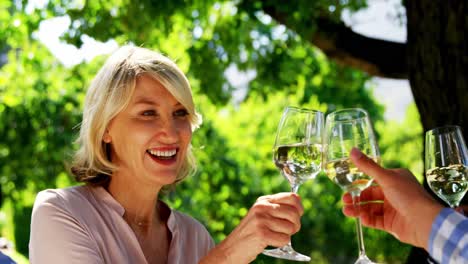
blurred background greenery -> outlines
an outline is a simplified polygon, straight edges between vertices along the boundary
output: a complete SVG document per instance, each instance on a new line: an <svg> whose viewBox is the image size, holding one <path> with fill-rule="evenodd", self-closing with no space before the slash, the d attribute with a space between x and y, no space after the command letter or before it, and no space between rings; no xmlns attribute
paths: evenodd
<svg viewBox="0 0 468 264"><path fill-rule="evenodd" d="M61 40L79 47L87 37L102 41L114 40L118 44L131 43L160 51L173 58L188 76L193 87L198 111L203 114L204 124L194 135L193 143L200 171L163 198L176 209L192 215L204 224L218 243L239 223L258 196L289 190L288 185L274 166L271 152L276 128L283 108L290 104L328 112L344 107L363 107L370 113L377 134L384 166L407 167L417 175L422 175L422 128L417 108L414 104L409 107L403 121L384 120L384 106L375 99L369 74L334 62L298 32L316 31L315 20L325 15L332 20L339 20L343 10L354 12L366 6L366 2L359 0L335 1L297 1L296 5L272 1L282 11L294 10L290 15L300 30L294 31L276 22L262 10L262 1L241 1L183 0L161 1L140 0L72 1L48 0L38 9L28 1L0 0L0 180L3 202L1 206L0 235L12 241L15 246L12 255L19 263L27 263L30 215L36 192L43 189L65 187L75 184L69 176L68 167L78 130L85 89L105 59L106 54L71 66L63 65L39 39L37 33L41 22L56 17L69 17L71 24ZM354 220L342 216L341 190L322 174L314 180L303 185L300 190L305 211L300 232L291 239L295 249L311 256L314 263L352 263L357 254ZM364 229L368 256L380 263L405 263L410 248L383 232ZM234 78L252 77L246 85L232 85L225 72L234 67L238 72ZM260 255L254 263L289 263Z"/></svg>

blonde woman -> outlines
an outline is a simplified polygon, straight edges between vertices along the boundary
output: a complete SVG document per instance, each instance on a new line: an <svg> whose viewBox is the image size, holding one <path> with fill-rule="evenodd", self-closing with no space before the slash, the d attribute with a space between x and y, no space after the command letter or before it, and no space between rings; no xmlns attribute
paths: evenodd
<svg viewBox="0 0 468 264"><path fill-rule="evenodd" d="M192 217L172 209L158 198L162 190L181 181L193 171L195 162L190 149L191 134L202 122L195 110L190 86L184 74L171 60L160 54L143 48L124 46L113 54L97 74L87 91L80 133L78 140L79 148L76 154L72 171L78 181L86 184L65 189L44 190L37 195L32 215L30 243L30 259L32 264L49 263L249 263L267 246L283 246L300 227L300 217L303 212L299 197L291 193L283 193L260 197L239 225L224 241L216 245L203 225Z"/></svg>

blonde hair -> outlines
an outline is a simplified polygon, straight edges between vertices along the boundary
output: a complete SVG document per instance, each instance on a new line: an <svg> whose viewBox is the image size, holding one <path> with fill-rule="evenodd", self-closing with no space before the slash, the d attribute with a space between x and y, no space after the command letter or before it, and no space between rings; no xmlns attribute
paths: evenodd
<svg viewBox="0 0 468 264"><path fill-rule="evenodd" d="M123 46L110 56L92 81L86 95L80 132L77 142L80 147L75 154L71 171L77 181L95 185L105 185L109 182L113 171L119 169L110 161L110 145L102 141L109 122L127 106L135 89L137 77L142 74L147 74L163 85L188 111L192 130L196 129L201 123L201 117L195 110L190 84L184 74L173 61L163 55L141 47ZM195 171L196 166L194 157L190 145L180 172L176 179L176 184Z"/></svg>

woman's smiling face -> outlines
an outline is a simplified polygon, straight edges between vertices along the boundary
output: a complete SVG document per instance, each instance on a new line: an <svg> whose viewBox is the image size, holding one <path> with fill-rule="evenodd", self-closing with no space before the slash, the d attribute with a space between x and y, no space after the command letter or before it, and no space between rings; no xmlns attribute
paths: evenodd
<svg viewBox="0 0 468 264"><path fill-rule="evenodd" d="M157 81L146 73L137 77L135 90L127 107L111 120L103 139L107 143L111 144L111 153L112 163L118 166L118 171L113 174L124 175L140 182L162 186L174 183L186 157L192 134L189 114L185 107L177 101L169 91Z"/></svg>

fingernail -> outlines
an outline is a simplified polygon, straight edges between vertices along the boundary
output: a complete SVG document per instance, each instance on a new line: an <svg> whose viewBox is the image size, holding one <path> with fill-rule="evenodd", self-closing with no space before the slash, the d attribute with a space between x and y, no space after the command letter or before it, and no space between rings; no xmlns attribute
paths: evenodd
<svg viewBox="0 0 468 264"><path fill-rule="evenodd" d="M350 154L352 156L356 159L360 159L363 155L363 154L358 148L354 147L353 147Z"/></svg>

